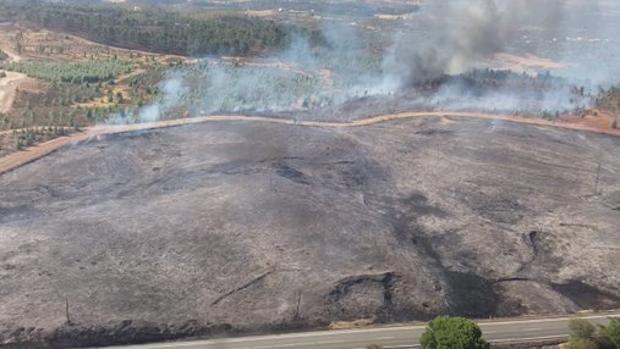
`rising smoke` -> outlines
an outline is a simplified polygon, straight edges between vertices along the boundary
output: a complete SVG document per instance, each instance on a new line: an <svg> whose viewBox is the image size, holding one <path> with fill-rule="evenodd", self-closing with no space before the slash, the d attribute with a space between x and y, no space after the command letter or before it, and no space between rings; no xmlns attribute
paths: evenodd
<svg viewBox="0 0 620 349"><path fill-rule="evenodd" d="M573 84L584 84L582 77L571 76L572 81L546 78L541 84L535 77L521 78L516 74L492 82L489 90L476 88L476 83L489 81L448 78L487 67L496 54L506 52L521 54L556 44L555 59L562 60L559 42L567 43L569 34L567 22L580 23L580 15L569 10L569 0L434 0L424 2L419 12L411 15L398 30L380 33L387 43L377 53L369 48L368 39L359 28L359 24L327 22L322 29L325 45L316 48L304 37L295 37L287 50L271 57L242 62L211 57L203 59L200 63L172 71L170 80L163 84L163 95L160 103L146 107L138 113L138 120L152 121L165 115L179 104L185 105L191 114L236 113L270 113L314 111L318 114L324 109L370 97L394 96L405 95L411 101L437 109L468 109L535 112L570 110L588 105L587 95L575 96ZM430 90L419 91L419 86L435 81ZM528 90L532 80L539 90ZM531 46L535 38L538 47Z"/></svg>
<svg viewBox="0 0 620 349"><path fill-rule="evenodd" d="M544 29L543 35L554 36L561 29L565 3L561 0L508 0L504 1L486 0L429 1L423 8L424 16L418 19L422 22L420 26L427 36L420 38L420 33L399 33L384 61L384 71L388 77L399 79L402 86L410 86L421 82L438 78L445 74L459 74L480 66L481 62L505 50L529 29Z"/></svg>

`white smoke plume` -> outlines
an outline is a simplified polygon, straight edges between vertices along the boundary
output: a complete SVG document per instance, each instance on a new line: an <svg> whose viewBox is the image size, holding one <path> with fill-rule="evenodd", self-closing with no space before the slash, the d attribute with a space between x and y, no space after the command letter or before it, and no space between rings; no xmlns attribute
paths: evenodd
<svg viewBox="0 0 620 349"><path fill-rule="evenodd" d="M325 45L316 47L303 37L295 37L287 50L276 55L239 63L214 57L204 59L200 63L173 71L169 82L164 83L160 102L142 109L139 113L139 120L151 121L159 119L176 105L183 104L193 114L232 113L283 113L312 112L319 115L323 110L369 97L386 96L399 103L398 95L403 95L414 101L421 101L436 109L469 109L515 111L548 111L559 112L587 106L588 95L575 96L573 85L583 84L594 90L596 84L604 80L616 81L608 72L620 64L608 63L610 67L597 66L593 58L574 63L567 61L576 51L572 36L579 37L574 31L584 23L590 26L586 30L608 37L620 27L613 20L597 26L603 14L595 0L582 6L575 0L431 0L424 2L419 12L404 21L404 26L395 26L392 33L382 33L387 40L382 50L370 49L358 23L336 23L328 20L322 29ZM445 79L483 67L499 52L545 52L573 69L560 73L571 80L545 79L538 90L530 90L514 82L518 75L507 79L511 84L504 86L502 81L493 81L498 87L487 91L474 88L458 79ZM417 95L418 86L429 81L445 81L433 90ZM615 52L602 41L590 54L595 57L603 52ZM593 66L597 69L598 74L592 74Z"/></svg>

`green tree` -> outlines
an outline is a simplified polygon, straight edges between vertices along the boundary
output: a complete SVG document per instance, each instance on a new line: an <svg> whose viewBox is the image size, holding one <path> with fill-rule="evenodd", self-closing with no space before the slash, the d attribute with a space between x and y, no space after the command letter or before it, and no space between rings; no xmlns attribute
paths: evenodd
<svg viewBox="0 0 620 349"><path fill-rule="evenodd" d="M598 325L597 329L597 333L595 334L594 341L598 344L598 348L601 349L617 349L616 347L611 341L609 337L609 328L603 325Z"/></svg>
<svg viewBox="0 0 620 349"><path fill-rule="evenodd" d="M464 318L456 317L437 317L428 324L426 331L421 338L421 345L422 349L489 349L489 345L482 337L482 332L477 324Z"/></svg>

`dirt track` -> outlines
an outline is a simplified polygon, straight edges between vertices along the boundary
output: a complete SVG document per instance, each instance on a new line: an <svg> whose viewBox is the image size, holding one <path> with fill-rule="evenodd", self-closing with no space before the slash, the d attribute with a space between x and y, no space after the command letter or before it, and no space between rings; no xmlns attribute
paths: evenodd
<svg viewBox="0 0 620 349"><path fill-rule="evenodd" d="M338 128L361 127L396 120L419 117L432 116L460 117L513 122L545 127L563 128L620 136L620 130L604 130L565 123L554 123L541 119L516 117L508 115L465 112L408 112L402 113L382 115L348 122L296 121L295 120L269 117L230 115L202 116L193 118L169 120L157 122L125 125L102 125L89 128L83 132L49 141L20 152L14 153L0 159L0 175L45 156L70 143L76 143L91 138L112 134L171 127L209 122L244 122L273 123L309 127Z"/></svg>
<svg viewBox="0 0 620 349"><path fill-rule="evenodd" d="M27 78L27 76L23 74L14 72L6 71L7 76L0 79L0 112L4 113L8 111L11 107L15 98L16 92L17 87L19 82Z"/></svg>

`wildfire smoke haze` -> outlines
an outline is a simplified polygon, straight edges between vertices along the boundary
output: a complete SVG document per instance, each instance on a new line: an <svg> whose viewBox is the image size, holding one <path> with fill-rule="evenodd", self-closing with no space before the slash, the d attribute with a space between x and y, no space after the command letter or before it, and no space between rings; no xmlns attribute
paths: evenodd
<svg viewBox="0 0 620 349"><path fill-rule="evenodd" d="M362 21L346 23L323 20L319 23L322 40L318 44L303 36L294 36L286 50L273 55L251 59L211 57L202 58L199 64L174 69L170 73L170 81L163 83L163 96L160 102L146 107L133 118L153 121L168 112L182 110L193 115L223 113L280 114L295 113L300 117L328 117L334 109L351 109L346 105L363 106L362 100L369 99L389 101L392 108L408 108L454 110L474 110L533 113L562 113L588 107L597 88L613 84L613 62L603 66L605 72L589 73L587 67L597 63L592 59L581 57L573 61L574 51L587 45L588 57L606 57L616 50L608 34L617 28L613 21L603 17L608 3L590 2L586 5L574 1L496 0L442 0L424 2L417 11L397 24L370 36L363 32ZM597 41L572 41L582 25L592 26L603 38ZM496 63L498 57L505 56L525 61L525 71ZM527 57L550 56L553 64L528 66ZM339 118L355 118L354 112ZM387 108L376 112L390 112ZM551 54L548 47L556 48Z"/></svg>

